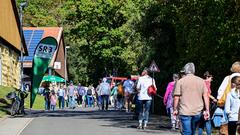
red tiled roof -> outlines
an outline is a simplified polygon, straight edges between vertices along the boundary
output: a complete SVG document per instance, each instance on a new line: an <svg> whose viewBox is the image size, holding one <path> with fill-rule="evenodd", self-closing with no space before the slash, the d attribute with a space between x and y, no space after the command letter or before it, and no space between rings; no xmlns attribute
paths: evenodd
<svg viewBox="0 0 240 135"><path fill-rule="evenodd" d="M57 50L60 48L58 48L59 46L63 30L63 28L61 27L23 27L23 30L42 30L44 31L41 39L42 39L48 36L52 36L53 37L57 40L58 44ZM56 58L57 53L58 51L55 51L55 52L51 61L49 65L51 67L52 67ZM33 66L29 63L24 62L24 66L28 67Z"/></svg>
<svg viewBox="0 0 240 135"><path fill-rule="evenodd" d="M62 27L24 27L23 30L44 30L44 32L42 38L42 39L48 36L52 36L52 37L56 38L56 39L58 42L59 43L62 33L63 29Z"/></svg>

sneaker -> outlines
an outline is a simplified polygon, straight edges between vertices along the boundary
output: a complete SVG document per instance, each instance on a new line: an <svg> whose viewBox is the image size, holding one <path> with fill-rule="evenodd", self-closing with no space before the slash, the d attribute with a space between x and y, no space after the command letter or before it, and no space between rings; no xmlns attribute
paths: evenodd
<svg viewBox="0 0 240 135"><path fill-rule="evenodd" d="M138 129L142 129L142 127L143 129L142 124L138 124L140 125L136 128Z"/></svg>
<svg viewBox="0 0 240 135"><path fill-rule="evenodd" d="M147 127L147 123L145 123L143 127L143 129L144 131Z"/></svg>
<svg viewBox="0 0 240 135"><path fill-rule="evenodd" d="M174 127L172 127L171 130L174 131L177 129Z"/></svg>

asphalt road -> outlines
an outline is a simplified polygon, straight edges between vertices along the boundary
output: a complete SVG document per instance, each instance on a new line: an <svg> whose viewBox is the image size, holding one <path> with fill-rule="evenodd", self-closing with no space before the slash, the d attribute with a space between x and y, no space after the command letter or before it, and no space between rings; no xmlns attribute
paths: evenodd
<svg viewBox="0 0 240 135"><path fill-rule="evenodd" d="M166 123L164 125L163 120L157 118L153 119L153 116L150 121L148 129L144 130L140 130L136 128L138 124L138 120L133 120L133 113L128 113L116 111L99 111L95 108L79 108L81 109L69 110L60 110L53 112L48 112L33 114L30 117L34 118L28 126L22 131L21 135L80 135L137 135L155 135L159 134L164 135L179 134L179 132L171 131Z"/></svg>

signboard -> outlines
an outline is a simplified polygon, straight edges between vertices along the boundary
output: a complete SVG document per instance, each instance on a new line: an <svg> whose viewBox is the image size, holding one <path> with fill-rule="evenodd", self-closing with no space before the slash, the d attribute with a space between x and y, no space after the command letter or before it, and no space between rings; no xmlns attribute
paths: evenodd
<svg viewBox="0 0 240 135"><path fill-rule="evenodd" d="M160 72L160 70L156 64L155 61L152 61L151 66L150 64L149 70L152 72Z"/></svg>
<svg viewBox="0 0 240 135"><path fill-rule="evenodd" d="M44 75L48 68L48 66L50 62L58 44L55 38L51 37L46 37L40 41L37 46L35 50L32 66L32 75L31 87L32 87L31 91L30 104L30 108L32 108L34 102L38 91L38 89Z"/></svg>
<svg viewBox="0 0 240 135"><path fill-rule="evenodd" d="M61 62L54 62L54 69L61 69Z"/></svg>
<svg viewBox="0 0 240 135"><path fill-rule="evenodd" d="M40 42L40 43L37 47L35 54L34 58L35 57L42 58L51 59L51 58L53 55L55 51L56 46L54 45L47 44L43 43Z"/></svg>

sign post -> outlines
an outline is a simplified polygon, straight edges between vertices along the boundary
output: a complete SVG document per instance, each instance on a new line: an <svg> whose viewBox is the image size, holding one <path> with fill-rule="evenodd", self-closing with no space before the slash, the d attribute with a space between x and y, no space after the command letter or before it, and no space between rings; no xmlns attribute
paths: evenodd
<svg viewBox="0 0 240 135"><path fill-rule="evenodd" d="M150 72L152 72L153 74L152 80L153 78L154 80L154 74L156 72L160 72L160 70L156 64L157 63L153 60L150 66L149 67ZM152 99L152 113L154 113L154 96Z"/></svg>

